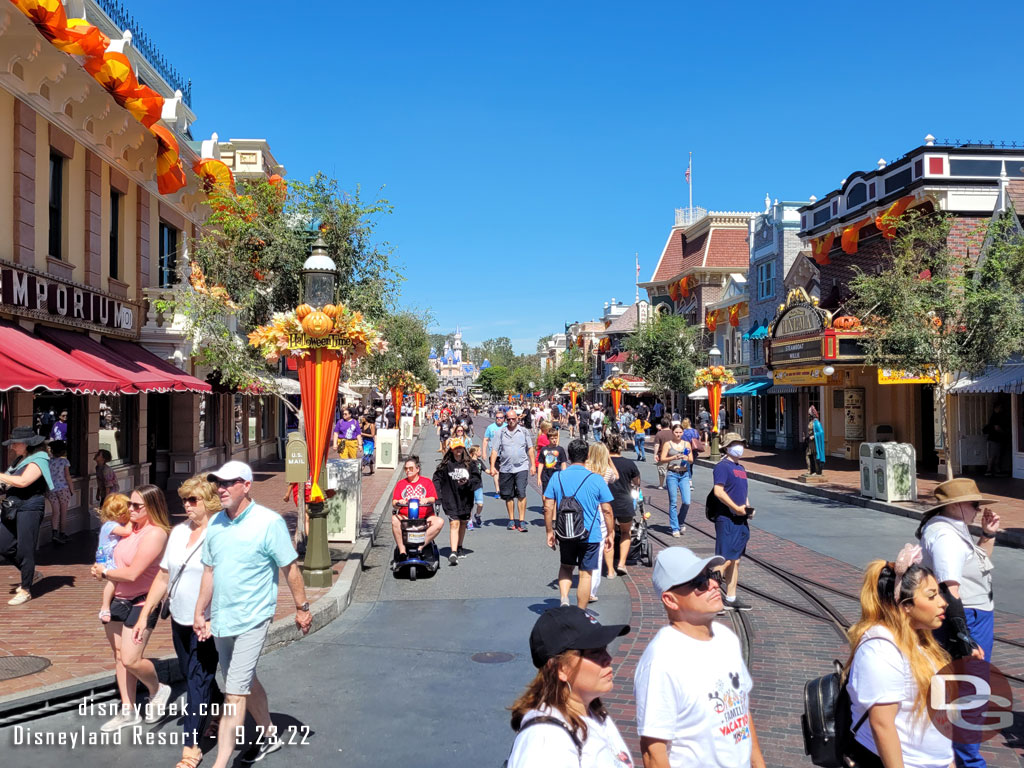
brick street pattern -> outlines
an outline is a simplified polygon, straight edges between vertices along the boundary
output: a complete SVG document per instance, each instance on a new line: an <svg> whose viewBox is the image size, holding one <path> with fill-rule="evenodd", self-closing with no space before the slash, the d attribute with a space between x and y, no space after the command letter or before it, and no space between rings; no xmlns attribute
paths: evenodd
<svg viewBox="0 0 1024 768"><path fill-rule="evenodd" d="M816 621L744 591L742 585L738 593L755 607L748 615L752 631L750 642L750 671L753 678L752 714L766 763L774 768L803 768L813 765L804 753L801 728L803 683L830 671L833 658L845 662L850 649L828 622ZM615 687L612 695L602 698L627 742L633 748L635 765L642 765L637 731L633 681L636 666L646 646L668 619L651 584L651 569L633 565L624 579L631 599L633 632L619 645L615 660ZM747 552L751 555L803 577L856 596L863 574L856 568L755 528ZM1019 716L1013 729L984 744L982 753L991 768L1020 768L1024 733ZM812 605L791 586L746 559L740 565L740 581L793 604L810 609ZM678 543L705 557L714 554L714 539L697 532L714 534L714 526L705 520L703 504L693 503L687 519L687 533ZM1009 674L1024 675L1024 654L1020 649L997 643L993 655L995 664ZM996 635L1019 639L1024 631L1024 617L997 610ZM852 623L860 616L858 600L813 588ZM652 523L659 536L667 515L652 508ZM1024 699L1024 687L1015 686L1016 710ZM652 540L655 555L664 545ZM730 618L718 619L732 629ZM654 501L660 506L666 504L663 497Z"/></svg>
<svg viewBox="0 0 1024 768"><path fill-rule="evenodd" d="M0 697L29 693L35 689L113 670L113 655L97 616L102 594L102 584L88 574L94 560L97 531L75 535L69 544L61 548L45 545L39 549L37 565L44 578L33 587L33 600L20 606L6 606L6 596L0 606L0 655L35 655L50 659L52 665L38 673L0 682ZM283 463L275 460L263 463L254 468L253 498L284 516L291 532L295 529L296 510L292 500L283 501L287 485L284 480ZM368 518L392 477L390 469L364 476L362 486L362 534L368 529ZM174 655L169 628L160 621L147 646L146 657L157 658ZM290 589L281 581L275 620L293 614L294 605ZM18 580L17 571L7 563L0 567L0 585L10 585L12 591ZM333 545L334 567L334 582L341 573L348 546ZM181 521L181 506L176 492L167 493L174 524ZM306 589L307 596L312 604L329 590L325 589Z"/></svg>

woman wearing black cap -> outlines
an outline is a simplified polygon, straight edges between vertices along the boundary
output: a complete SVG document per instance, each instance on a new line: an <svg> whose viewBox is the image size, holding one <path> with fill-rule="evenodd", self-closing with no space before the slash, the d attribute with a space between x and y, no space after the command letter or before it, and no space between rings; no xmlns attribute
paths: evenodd
<svg viewBox="0 0 1024 768"><path fill-rule="evenodd" d="M629 625L602 625L576 606L562 606L545 612L536 623L530 635L531 654L538 673L511 708L511 726L517 733L507 764L509 768L533 768L541 764L547 768L633 768L633 762L625 743L599 697L612 691L614 675L607 646L611 641L630 632Z"/></svg>
<svg viewBox="0 0 1024 768"><path fill-rule="evenodd" d="M45 511L45 492L53 489L49 466L49 456L45 448L45 439L29 427L16 427L2 446L9 446L16 457L7 473L0 473L0 482L6 486L6 496L0 504L0 520L0 552L15 563L21 572L20 585L8 605L20 605L31 599L30 589L35 575L35 552L40 527Z"/></svg>

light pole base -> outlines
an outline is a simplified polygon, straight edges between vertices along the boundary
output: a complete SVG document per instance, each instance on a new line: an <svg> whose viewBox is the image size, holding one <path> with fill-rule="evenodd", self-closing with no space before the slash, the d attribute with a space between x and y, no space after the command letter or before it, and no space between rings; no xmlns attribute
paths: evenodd
<svg viewBox="0 0 1024 768"><path fill-rule="evenodd" d="M712 461L717 463L721 458L721 454L719 444L719 435L715 432L711 437L711 442L709 458Z"/></svg>
<svg viewBox="0 0 1024 768"><path fill-rule="evenodd" d="M307 569L304 565L302 571L304 585L309 588L330 588L333 584L333 571L330 569Z"/></svg>
<svg viewBox="0 0 1024 768"><path fill-rule="evenodd" d="M304 583L306 587L327 588L332 587L333 579L332 566L327 535L327 515L324 502L311 502L308 508L309 526L309 534L302 569Z"/></svg>

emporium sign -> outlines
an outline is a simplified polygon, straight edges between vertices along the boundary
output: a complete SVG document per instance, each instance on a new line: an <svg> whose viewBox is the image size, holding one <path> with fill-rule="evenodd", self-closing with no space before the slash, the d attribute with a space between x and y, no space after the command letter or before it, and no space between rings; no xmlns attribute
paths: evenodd
<svg viewBox="0 0 1024 768"><path fill-rule="evenodd" d="M104 332L113 335L135 337L139 311L137 305L77 283L0 261L0 309L11 314Z"/></svg>

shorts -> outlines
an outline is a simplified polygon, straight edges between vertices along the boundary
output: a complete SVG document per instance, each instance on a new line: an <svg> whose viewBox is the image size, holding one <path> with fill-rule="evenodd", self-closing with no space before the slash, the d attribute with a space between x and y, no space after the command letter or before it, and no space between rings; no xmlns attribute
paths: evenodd
<svg viewBox="0 0 1024 768"><path fill-rule="evenodd" d="M613 516L615 523L631 523L634 517L633 511L625 512L617 511L613 509Z"/></svg>
<svg viewBox="0 0 1024 768"><path fill-rule="evenodd" d="M111 615L110 622L121 622L127 627L131 628L135 626L139 618L146 599L146 594L133 598L114 598L111 602L110 611ZM154 610L148 615L146 628L151 630L155 628L159 617L159 610Z"/></svg>
<svg viewBox="0 0 1024 768"><path fill-rule="evenodd" d="M61 502L66 505L69 505L72 499L72 493L70 489L66 487L50 491L46 491L44 496L54 504Z"/></svg>
<svg viewBox="0 0 1024 768"><path fill-rule="evenodd" d="M484 502L484 493L482 487L476 489L474 493L474 505L482 506Z"/></svg>
<svg viewBox="0 0 1024 768"><path fill-rule="evenodd" d="M736 522L729 514L719 514L715 520L716 537L715 548L715 554L730 561L739 560L743 555L750 536L750 528L746 521Z"/></svg>
<svg viewBox="0 0 1024 768"><path fill-rule="evenodd" d="M236 636L224 637L214 637L220 665L225 681L224 693L231 695L249 695L255 676L257 663L262 651L271 621L267 619L255 627Z"/></svg>
<svg viewBox="0 0 1024 768"><path fill-rule="evenodd" d="M593 571L599 567L602 542L591 543L579 538L570 540L558 540L559 553L561 566L576 567L583 571Z"/></svg>
<svg viewBox="0 0 1024 768"><path fill-rule="evenodd" d="M499 472L499 494L501 499L507 501L514 499L525 499L529 472L527 469L522 471L509 473L503 472Z"/></svg>
<svg viewBox="0 0 1024 768"><path fill-rule="evenodd" d="M455 520L465 522L470 520L472 513L470 512L466 512L457 514L447 513L447 517L451 520Z"/></svg>

